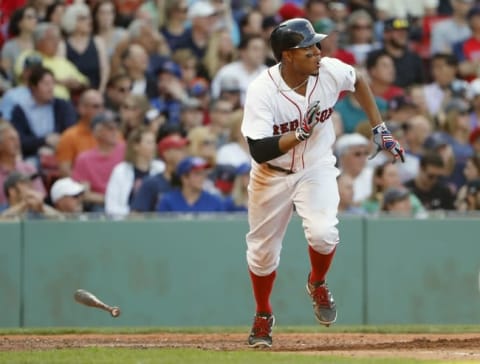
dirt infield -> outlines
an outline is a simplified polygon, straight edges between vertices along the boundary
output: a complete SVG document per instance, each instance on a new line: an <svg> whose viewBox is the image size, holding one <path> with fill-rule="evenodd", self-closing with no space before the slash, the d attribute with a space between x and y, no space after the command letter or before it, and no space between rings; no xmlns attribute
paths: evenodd
<svg viewBox="0 0 480 364"><path fill-rule="evenodd" d="M317 355L340 355L350 357L399 357L423 359L458 360L473 360L480 361L480 334L410 334L314 333L276 333L274 337L274 346L271 350L277 352L296 352L309 353ZM246 334L233 333L203 334L159 333L155 334L82 334L60 335L0 335L0 351L41 350L67 348L98 347L148 348L189 348L228 351L235 350L253 350L246 347Z"/></svg>

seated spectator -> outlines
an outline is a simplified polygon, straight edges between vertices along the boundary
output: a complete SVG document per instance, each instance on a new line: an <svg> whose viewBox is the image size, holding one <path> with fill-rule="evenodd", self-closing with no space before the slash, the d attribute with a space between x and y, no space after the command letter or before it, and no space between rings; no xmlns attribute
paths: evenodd
<svg viewBox="0 0 480 364"><path fill-rule="evenodd" d="M413 213L410 197L411 196L410 192L406 189L402 187L395 188L390 188L386 190L383 196L382 211L394 216L400 217L411 217Z"/></svg>
<svg viewBox="0 0 480 364"><path fill-rule="evenodd" d="M211 174L211 178L213 181L215 187L222 196L227 198L231 195L234 183L236 176L236 168L231 165L223 165L217 164L215 168Z"/></svg>
<svg viewBox="0 0 480 364"><path fill-rule="evenodd" d="M94 148L98 144L92 132L91 125L93 117L104 109L104 103L102 94L98 90L89 89L82 93L78 105L78 114L79 118L76 124L70 127L61 134L56 153L56 157L59 164L60 176L70 176L74 164L79 154L84 151Z"/></svg>
<svg viewBox="0 0 480 364"><path fill-rule="evenodd" d="M122 103L120 106L120 130L122 135L124 139L128 139L129 136L132 131L146 125L146 117L147 113L150 109L150 105L147 98L143 95L129 94L124 98Z"/></svg>
<svg viewBox="0 0 480 364"><path fill-rule="evenodd" d="M478 76L478 53L480 50L480 45L478 40L480 36L480 6L474 5L468 12L467 16L468 22L471 32L471 36L465 39L462 39L452 45L452 51L458 60L459 62L459 74L464 80L471 81Z"/></svg>
<svg viewBox="0 0 480 364"><path fill-rule="evenodd" d="M237 48L234 46L231 35L229 30L225 28L219 28L212 33L209 37L205 54L203 58L201 58L201 67L203 68L204 75L208 80L212 80L220 69L224 66L231 63L237 59Z"/></svg>
<svg viewBox="0 0 480 364"><path fill-rule="evenodd" d="M387 114L388 120L394 121L398 123L402 124L408 121L412 117L418 114L418 108L409 95L400 95L400 96L396 96L390 99L388 103L388 107Z"/></svg>
<svg viewBox="0 0 480 364"><path fill-rule="evenodd" d="M480 155L476 155L478 156L473 156L467 159L463 173L465 177L466 183L462 186L461 186L456 195L456 199L455 204L457 210L461 211L465 211L467 208L467 187L468 183L472 181L480 178Z"/></svg>
<svg viewBox="0 0 480 364"><path fill-rule="evenodd" d="M181 104L180 113L180 125L183 130L188 133L189 131L194 129L203 125L204 115L204 111L201 104L197 99L193 98L186 100Z"/></svg>
<svg viewBox="0 0 480 364"><path fill-rule="evenodd" d="M230 130L229 137L229 142L220 147L217 152L217 164L228 164L237 167L245 163L250 163L250 157L248 144L241 132L241 128L243 116L243 110L238 110L231 113L229 117Z"/></svg>
<svg viewBox="0 0 480 364"><path fill-rule="evenodd" d="M0 112L4 120L10 121L12 112L14 107L22 100L27 100L30 96L30 91L28 87L28 80L30 76L32 68L38 67L42 65L42 60L37 54L33 54L25 58L23 70L20 78L18 86L11 88L4 93L0 99Z"/></svg>
<svg viewBox="0 0 480 364"><path fill-rule="evenodd" d="M225 210L231 212L247 211L248 207L248 186L250 179L250 173L251 167L250 163L244 163L235 168L235 176L230 196L227 197L225 201Z"/></svg>
<svg viewBox="0 0 480 364"><path fill-rule="evenodd" d="M161 173L156 174L145 178L132 203L131 210L137 212L142 212L155 211L155 208L162 197L165 193L171 191L174 186L178 184L177 177L175 173L178 163L187 156L187 150L188 140L180 135L176 134L172 134L165 137L160 140L157 147L159 157L165 162L165 170Z"/></svg>
<svg viewBox="0 0 480 364"><path fill-rule="evenodd" d="M367 57L368 53L379 47L379 45L374 42L373 25L373 20L370 14L362 9L354 11L348 16L347 23L347 33L349 38L345 49L354 55L356 65L363 66Z"/></svg>
<svg viewBox="0 0 480 364"><path fill-rule="evenodd" d="M44 198L44 195L35 190L31 185L31 181L36 177L33 175L26 175L16 171L14 171L6 178L3 184L3 191L6 198L6 204L3 205L3 210L0 215L3 218L10 218L14 217L19 218L31 218L54 217L60 216L59 212L54 209L43 202Z"/></svg>
<svg viewBox="0 0 480 364"><path fill-rule="evenodd" d="M58 55L61 38L60 30L56 25L48 23L39 23L35 29L34 34L34 38L35 52L41 56L43 66L51 70L53 73L55 81L55 96L64 99L70 99L71 93L77 93L88 86L88 79L69 61L64 57ZM17 59L15 66L15 74L19 76L23 68L25 58L34 52L25 50Z"/></svg>
<svg viewBox="0 0 480 364"><path fill-rule="evenodd" d="M440 155L431 153L427 153L421 157L420 164L420 169L418 175L413 179L405 183L405 186L418 197L425 209L430 210L438 210L436 209L450 210L454 210L454 195L448 187L444 183L440 182L440 178L444 175L444 171L445 165L444 161Z"/></svg>
<svg viewBox="0 0 480 364"><path fill-rule="evenodd" d="M395 77L395 67L393 59L387 52L375 52L369 54L366 61L366 67L369 77L371 90L375 97L379 97L387 101L389 101L395 97L404 95L404 89L394 85Z"/></svg>
<svg viewBox="0 0 480 364"><path fill-rule="evenodd" d="M367 158L369 154L369 150L370 144L368 139L357 133L347 134L340 137L336 142L335 149L335 153L338 159L338 166L341 172L350 175L354 180L354 195L353 200L356 205L364 201L371 193L371 182L372 180L373 168L367 165Z"/></svg>
<svg viewBox="0 0 480 364"><path fill-rule="evenodd" d="M220 85L220 90L219 99L227 101L232 105L232 110L238 110L242 108L242 95L239 82L236 78L229 78L225 77L222 81Z"/></svg>
<svg viewBox="0 0 480 364"><path fill-rule="evenodd" d="M93 34L92 19L90 8L85 3L73 3L68 6L65 11L62 18L61 25L63 31L66 36L63 46L63 54L69 61L73 63L82 74L88 78L89 82L89 87L98 90L102 93L104 92L110 71L109 60L106 49L107 44L103 43L103 39Z"/></svg>
<svg viewBox="0 0 480 364"><path fill-rule="evenodd" d="M355 205L353 201L354 191L354 182L353 178L349 175L345 173L341 173L337 178L339 193L340 200L338 210L340 214L346 214L361 215L365 214L364 209Z"/></svg>
<svg viewBox="0 0 480 364"><path fill-rule="evenodd" d="M165 15L166 13L165 21L163 25L160 30L173 53L178 47L178 44L182 42L186 38L187 30L186 24L188 7L188 2L184 0L169 0L165 2Z"/></svg>
<svg viewBox="0 0 480 364"><path fill-rule="evenodd" d="M112 70L117 72L122 69L132 81L131 93L137 95L147 95L152 98L156 93L156 85L154 80L149 76L148 69L148 55L145 49L140 44L130 44L122 54L121 60L122 64L122 68Z"/></svg>
<svg viewBox="0 0 480 364"><path fill-rule="evenodd" d="M128 75L124 73L118 73L111 76L107 83L106 87L105 98L105 108L117 113L119 113L122 104L125 100L130 94L132 86L132 81Z"/></svg>
<svg viewBox="0 0 480 364"><path fill-rule="evenodd" d="M56 210L62 213L72 214L76 213L77 214L83 212L83 199L85 191L85 187L81 184L68 177L58 179L54 182L50 190L50 198Z"/></svg>
<svg viewBox="0 0 480 364"><path fill-rule="evenodd" d="M355 57L352 53L348 51L344 48L338 45L341 43L343 44L340 39L340 32L335 28L339 25L329 18L324 18L314 22L313 25L316 32L322 34L327 34L328 36L322 43L322 56L331 57L336 58L349 65L354 66L356 62Z"/></svg>
<svg viewBox="0 0 480 364"><path fill-rule="evenodd" d="M120 135L118 123L114 114L110 111L106 111L98 114L92 119L90 127L95 138L96 142L96 147L81 152L76 159L73 167L72 178L76 181L81 183L85 186L84 203L87 211L104 211L105 195L108 181L114 167L124 159L125 149L125 142L118 136Z"/></svg>
<svg viewBox="0 0 480 364"><path fill-rule="evenodd" d="M105 196L105 210L107 214L119 216L127 215L130 211L131 204L145 177L157 174L163 172L165 168L164 162L159 160L155 160L155 135L148 128L140 127L131 132L127 140L125 160L115 166L110 176L107 186Z"/></svg>
<svg viewBox="0 0 480 364"><path fill-rule="evenodd" d="M476 79L472 81L469 85L467 96L471 99L470 101L472 108L470 115L470 126L472 131L477 128L480 128L480 78L476 78Z"/></svg>
<svg viewBox="0 0 480 364"><path fill-rule="evenodd" d="M432 125L430 121L423 115L419 114L409 119L403 126L405 137L406 144L404 146L406 153L414 156L418 158L424 153L424 144L426 139L432 132Z"/></svg>
<svg viewBox="0 0 480 364"><path fill-rule="evenodd" d="M177 167L176 172L180 180L181 187L170 192L165 193L158 204L156 210L159 212L181 212L185 213L189 212L193 213L204 212L220 212L225 211L225 205L222 199L204 190L203 186L207 176L207 171L210 167L207 161L198 157L187 157L180 162Z"/></svg>
<svg viewBox="0 0 480 364"><path fill-rule="evenodd" d="M226 144L228 140L230 131L229 121L232 114L233 108L231 103L226 100L218 99L211 102L210 107L209 106L210 122L208 126L206 126L210 129L210 133L216 140L216 149Z"/></svg>
<svg viewBox="0 0 480 364"><path fill-rule="evenodd" d="M467 191L466 202L467 208L466 206L466 211L476 211L480 210L480 179L476 179L467 183Z"/></svg>
<svg viewBox="0 0 480 364"><path fill-rule="evenodd" d="M372 183L372 193L368 199L363 202L362 206L367 213L371 214L375 214L382 210L382 202L385 198L385 191L390 189L397 190L403 187L401 182L397 164L394 164L389 161L374 167ZM420 201L413 193L409 193L408 198L410 202L411 211L413 216L425 215L425 210Z"/></svg>
<svg viewBox="0 0 480 364"><path fill-rule="evenodd" d="M24 162L21 158L20 141L18 133L10 123L0 120L0 186L3 186L3 184L9 174L15 171L27 175L33 175L37 176L32 182L32 188L43 197L47 194L41 178L38 174L37 169L30 163ZM0 189L0 205L5 204L7 200L3 189Z"/></svg>
<svg viewBox="0 0 480 364"><path fill-rule="evenodd" d="M23 158L31 157L35 159L42 153L54 154L62 132L75 123L75 112L72 104L68 101L54 97L53 90L55 84L55 80L52 71L46 68L40 67L35 67L30 74L29 83L30 97L22 101L14 107L12 114L12 123L19 133L22 149Z"/></svg>

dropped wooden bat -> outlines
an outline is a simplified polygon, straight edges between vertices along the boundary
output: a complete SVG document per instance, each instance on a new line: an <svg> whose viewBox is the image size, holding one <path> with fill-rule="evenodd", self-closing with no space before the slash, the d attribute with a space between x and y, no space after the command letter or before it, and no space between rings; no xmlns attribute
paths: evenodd
<svg viewBox="0 0 480 364"><path fill-rule="evenodd" d="M99 299L93 294L83 289L79 289L75 292L74 297L77 302L87 306L92 307L98 308L106 311L110 313L112 317L118 317L120 314L120 307L113 307L106 304Z"/></svg>

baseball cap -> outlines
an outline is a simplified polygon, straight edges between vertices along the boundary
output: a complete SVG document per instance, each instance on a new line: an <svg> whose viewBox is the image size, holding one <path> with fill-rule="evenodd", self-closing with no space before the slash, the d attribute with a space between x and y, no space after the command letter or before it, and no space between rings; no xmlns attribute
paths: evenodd
<svg viewBox="0 0 480 364"><path fill-rule="evenodd" d="M459 113L467 112L470 110L470 106L467 102L462 99L458 98L454 98L448 102L444 108L444 112L448 113L454 111L461 112Z"/></svg>
<svg viewBox="0 0 480 364"><path fill-rule="evenodd" d="M434 150L447 145L449 144L449 141L446 135L442 132L435 132L433 133L427 137L424 143L424 148L430 150Z"/></svg>
<svg viewBox="0 0 480 364"><path fill-rule="evenodd" d="M404 95L398 95L400 96L396 96L389 100L388 105L388 109L393 111L397 111L403 108L416 108L417 106L412 100L411 98Z"/></svg>
<svg viewBox="0 0 480 364"><path fill-rule="evenodd" d="M225 77L220 80L220 89L221 91L230 92L239 92L241 91L240 84L237 78L233 77Z"/></svg>
<svg viewBox="0 0 480 364"><path fill-rule="evenodd" d="M76 196L86 191L83 185L75 181L71 177L67 177L56 180L51 188L50 192L50 196L53 203L57 202L60 198L67 196Z"/></svg>
<svg viewBox="0 0 480 364"><path fill-rule="evenodd" d="M225 164L223 165L217 165L215 169L215 177L214 184L216 188L220 190L223 194L227 194L231 192L236 175L236 168L231 165Z"/></svg>
<svg viewBox="0 0 480 364"><path fill-rule="evenodd" d="M38 54L34 53L27 56L24 61L24 69L30 68L36 66L42 65L43 59L42 61L42 57Z"/></svg>
<svg viewBox="0 0 480 364"><path fill-rule="evenodd" d="M328 34L335 30L335 24L331 19L327 18L323 18L314 22L313 26L316 32L319 33Z"/></svg>
<svg viewBox="0 0 480 364"><path fill-rule="evenodd" d="M177 134L173 134L165 137L160 140L157 146L157 150L159 155L162 156L165 151L171 149L175 149L182 148L189 144L189 140Z"/></svg>
<svg viewBox="0 0 480 364"><path fill-rule="evenodd" d="M3 187L5 195L7 195L7 191L12 187L14 187L17 183L22 182L27 182L31 181L39 176L39 174L38 173L28 174L17 171L12 171L7 177L3 183Z"/></svg>
<svg viewBox="0 0 480 364"><path fill-rule="evenodd" d="M295 4L291 2L287 2L278 9L278 13L282 19L283 21L295 18L303 18L305 17L305 13L303 9Z"/></svg>
<svg viewBox="0 0 480 364"><path fill-rule="evenodd" d="M383 199L383 205L384 207L392 203L404 200L404 199L409 198L408 197L410 193L407 189L403 188L389 188L384 192Z"/></svg>
<svg viewBox="0 0 480 364"><path fill-rule="evenodd" d="M178 176L181 176L185 174L189 173L194 170L204 170L210 168L210 164L204 159L199 157L193 157L191 156L184 159L177 165L176 172Z"/></svg>
<svg viewBox="0 0 480 364"><path fill-rule="evenodd" d="M179 78L181 78L182 75L180 66L176 63L170 60L169 60L162 62L157 68L155 74L158 75L161 73L169 73Z"/></svg>
<svg viewBox="0 0 480 364"><path fill-rule="evenodd" d="M408 19L404 18L400 18L394 17L395 18L390 18L385 20L384 23L384 31L399 30L404 30L408 29L410 25Z"/></svg>
<svg viewBox="0 0 480 364"><path fill-rule="evenodd" d="M192 81L189 88L189 93L192 97L196 97L204 95L209 91L209 85L208 81L204 78L200 77L198 77L193 80Z"/></svg>
<svg viewBox="0 0 480 364"><path fill-rule="evenodd" d="M357 146L369 146L369 140L360 134L358 133L353 133L349 134L345 134L339 137L336 142L335 147L335 151L338 156L342 155L352 147Z"/></svg>
<svg viewBox="0 0 480 364"><path fill-rule="evenodd" d="M108 124L117 126L117 118L116 114L111 111L107 110L106 110L95 115L92 119L90 125L93 130L97 125L105 124Z"/></svg>
<svg viewBox="0 0 480 364"><path fill-rule="evenodd" d="M208 17L213 15L217 12L215 8L211 3L207 1L200 0L195 2L188 8L188 13L187 11L188 18L203 17Z"/></svg>
<svg viewBox="0 0 480 364"><path fill-rule="evenodd" d="M469 140L470 144L474 144L480 137L480 126L472 130L471 134L470 132Z"/></svg>

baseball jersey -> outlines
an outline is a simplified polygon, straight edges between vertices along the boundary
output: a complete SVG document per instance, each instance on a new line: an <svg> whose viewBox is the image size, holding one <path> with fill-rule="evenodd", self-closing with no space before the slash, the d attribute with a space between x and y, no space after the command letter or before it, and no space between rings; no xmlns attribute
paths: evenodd
<svg viewBox="0 0 480 364"><path fill-rule="evenodd" d="M321 121L315 128L311 137L290 150L281 156L268 162L274 165L295 172L317 164L328 164L335 163L335 158L332 151L332 146L335 141L335 132L331 117L336 102L342 91L353 91L356 78L354 68L334 58L325 57L321 59L318 76L309 76L305 97L291 90L283 80L280 74L280 64L274 65L265 71L249 85L245 103L244 115L241 128L243 136L255 140L295 131L305 116L309 104L317 100L321 102ZM254 160L251 167L255 168L256 164Z"/></svg>

